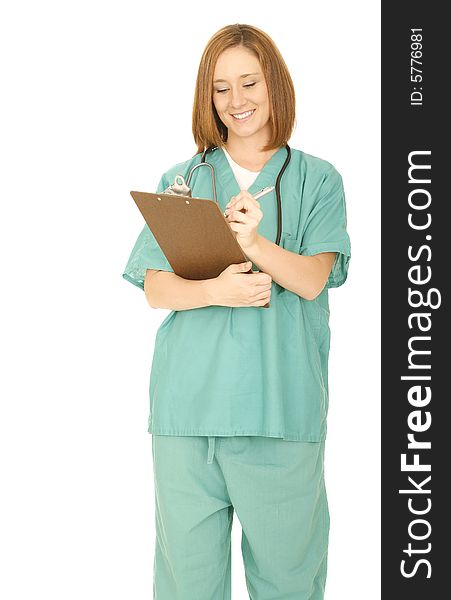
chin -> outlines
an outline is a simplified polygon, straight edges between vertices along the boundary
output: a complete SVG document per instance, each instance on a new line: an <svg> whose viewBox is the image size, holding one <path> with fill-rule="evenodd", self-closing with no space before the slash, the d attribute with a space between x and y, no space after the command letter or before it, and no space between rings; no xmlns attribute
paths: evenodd
<svg viewBox="0 0 451 600"><path fill-rule="evenodd" d="M258 128L254 128L246 131L243 130L238 132L234 132L237 136L245 138L246 137L250 137L259 133L260 129Z"/></svg>

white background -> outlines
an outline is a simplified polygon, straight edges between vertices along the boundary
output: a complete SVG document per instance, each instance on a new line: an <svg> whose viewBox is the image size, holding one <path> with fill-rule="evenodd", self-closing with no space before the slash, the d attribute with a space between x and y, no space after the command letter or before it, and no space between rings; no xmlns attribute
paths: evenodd
<svg viewBox="0 0 451 600"><path fill-rule="evenodd" d="M279 47L293 77L297 95L297 127L290 145L332 162L344 178L352 256L347 284L329 292L331 312L330 399L326 453L326 478L331 517L327 600L373 600L380 597L379 581L380 323L380 27L378 2L332 1L191 3L173 2L80 0L73 2L14 2L0 14L0 47L2 56L1 163L2 366L0 432L1 470L1 596L8 600L43 597L48 600L149 599L152 595L152 566L154 547L154 509L151 437L147 432L149 376L155 332L168 311L150 309L142 292L122 279L122 271L143 221L129 194L129 189L154 190L164 170L196 153L191 133L192 98L200 56L210 36L222 26L241 21L264 29ZM240 524L235 515L233 534L233 599L247 599L240 547Z"/></svg>

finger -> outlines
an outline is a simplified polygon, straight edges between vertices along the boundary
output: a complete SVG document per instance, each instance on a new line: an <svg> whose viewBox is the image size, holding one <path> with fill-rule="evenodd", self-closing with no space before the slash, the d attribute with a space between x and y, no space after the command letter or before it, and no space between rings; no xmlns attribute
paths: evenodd
<svg viewBox="0 0 451 600"><path fill-rule="evenodd" d="M272 286L272 284L264 284L256 282L254 286L257 294L257 292L267 291L271 290ZM254 274L248 274L254 276L255 272Z"/></svg>
<svg viewBox="0 0 451 600"><path fill-rule="evenodd" d="M245 213L238 210L237 211L233 211L227 215L227 219L231 222L239 222L253 224L258 225L259 222L252 213Z"/></svg>
<svg viewBox="0 0 451 600"><path fill-rule="evenodd" d="M233 225L242 225L246 227L250 230L254 229L257 230L258 228L259 222L254 219L249 215L242 213L238 212L238 216L228 221L230 228Z"/></svg>
<svg viewBox="0 0 451 600"><path fill-rule="evenodd" d="M232 202L231 202L230 206L226 207L229 211L234 210L238 210L242 208L243 206L241 199L236 199Z"/></svg>
<svg viewBox="0 0 451 600"><path fill-rule="evenodd" d="M267 291L263 291L259 290L259 292L255 294L250 297L251 301L257 301L261 299L267 298L271 297L270 296Z"/></svg>
<svg viewBox="0 0 451 600"><path fill-rule="evenodd" d="M237 197L235 196L233 196L226 206L225 208L229 208L234 205L237 200Z"/></svg>
<svg viewBox="0 0 451 600"><path fill-rule="evenodd" d="M240 215L245 214L251 217L258 223L260 222L263 217L263 212L259 209L252 207L247 209L240 210L238 207L234 206L233 207L225 210L224 216L233 220L238 218L236 217Z"/></svg>
<svg viewBox="0 0 451 600"><path fill-rule="evenodd" d="M236 196L232 197L231 201L227 204L225 208L230 208L235 207L236 203L242 202L253 205L260 210L260 203L256 200L247 192L244 191ZM238 207L240 208L247 205L245 204L243 204Z"/></svg>
<svg viewBox="0 0 451 600"><path fill-rule="evenodd" d="M235 210L239 210L243 208L247 210L256 209L258 209L257 205L256 207L256 203L252 198L244 197L242 198L236 200L236 201L231 208Z"/></svg>
<svg viewBox="0 0 451 600"><path fill-rule="evenodd" d="M230 226L233 223L237 223L245 225L252 229L258 230L260 220L253 217L255 216L237 211L236 215L230 215L227 217L227 221Z"/></svg>
<svg viewBox="0 0 451 600"><path fill-rule="evenodd" d="M242 235L249 235L251 232L248 224L240 223L236 223L234 222L229 224L230 228L236 233L238 233Z"/></svg>
<svg viewBox="0 0 451 600"><path fill-rule="evenodd" d="M254 278L255 285L262 286L266 286L271 287L273 282L271 278L270 278L268 282L268 274L263 272L256 272L253 274Z"/></svg>

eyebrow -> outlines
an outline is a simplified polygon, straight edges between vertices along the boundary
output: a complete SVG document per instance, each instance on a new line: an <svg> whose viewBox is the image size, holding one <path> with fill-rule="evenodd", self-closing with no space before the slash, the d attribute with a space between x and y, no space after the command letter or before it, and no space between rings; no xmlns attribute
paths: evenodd
<svg viewBox="0 0 451 600"><path fill-rule="evenodd" d="M241 78L245 78L251 75L257 75L261 74L257 72L255 73L243 74L239 77ZM222 79L217 79L213 81L213 83L224 82L226 82L226 80Z"/></svg>

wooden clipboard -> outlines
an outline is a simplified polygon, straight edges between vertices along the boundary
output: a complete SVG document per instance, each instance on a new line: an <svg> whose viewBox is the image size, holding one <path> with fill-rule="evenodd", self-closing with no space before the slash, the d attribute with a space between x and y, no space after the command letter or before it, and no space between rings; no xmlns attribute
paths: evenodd
<svg viewBox="0 0 451 600"><path fill-rule="evenodd" d="M245 263L248 259L238 243L233 232L216 202L209 199L194 198L173 194L160 194L135 191L129 192L175 273L185 279L196 280L215 278L231 264ZM245 273L253 273L252 268ZM268 302L264 307L270 307Z"/></svg>

